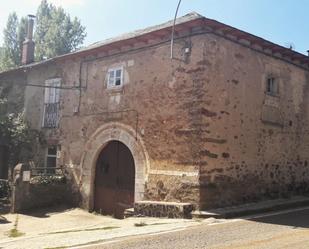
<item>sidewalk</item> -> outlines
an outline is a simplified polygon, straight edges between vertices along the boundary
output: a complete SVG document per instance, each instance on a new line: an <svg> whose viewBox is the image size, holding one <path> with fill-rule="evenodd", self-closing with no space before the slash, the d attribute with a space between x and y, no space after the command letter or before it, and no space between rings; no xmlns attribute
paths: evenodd
<svg viewBox="0 0 309 249"><path fill-rule="evenodd" d="M250 203L242 205L223 208L213 209L202 211L195 211L191 213L194 218L211 218L209 217L218 218L231 218L266 212L283 210L286 209L299 207L309 205L309 197L303 196L297 196L287 199L279 199L263 201L254 203Z"/></svg>
<svg viewBox="0 0 309 249"><path fill-rule="evenodd" d="M86 245L123 237L177 230L196 225L214 222L214 219L199 220L177 219L167 219L144 217L146 218L133 217L122 220L115 219L111 217L92 214L80 209L76 208L75 209L63 210L54 213L49 211L43 212L42 211L30 215L20 214L8 214L4 216L9 223L4 224L0 224L0 248L13 249L21 249L25 248L38 249L73 248L79 246ZM9 237L9 231L14 228L17 216L18 222L17 228L23 235L15 238Z"/></svg>
<svg viewBox="0 0 309 249"><path fill-rule="evenodd" d="M202 224L215 224L229 222L223 218L239 217L268 211L275 211L309 205L309 197L304 197L301 196L288 199L283 199L266 201L238 206L209 210L202 212L194 212L193 219L174 219L143 217L133 217L122 220L115 219L111 217L93 214L81 209L76 208L72 209L46 210L41 210L31 214L10 214L2 215L8 222L0 224L0 248L13 249L45 249L52 249L75 248L80 246L103 242L110 240L131 236L150 234L179 230ZM14 228L17 220L17 229L22 235L18 237L9 237L10 230Z"/></svg>

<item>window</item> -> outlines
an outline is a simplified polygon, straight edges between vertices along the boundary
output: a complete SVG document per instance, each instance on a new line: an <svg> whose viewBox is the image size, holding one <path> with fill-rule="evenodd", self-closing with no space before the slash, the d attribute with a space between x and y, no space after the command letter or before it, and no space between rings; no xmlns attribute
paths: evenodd
<svg viewBox="0 0 309 249"><path fill-rule="evenodd" d="M108 70L108 88L117 88L122 86L123 84L123 68L116 68Z"/></svg>
<svg viewBox="0 0 309 249"><path fill-rule="evenodd" d="M47 80L45 83L46 89L45 87L44 98L44 109L43 120L43 124L42 126L46 128L55 128L58 126L59 112L60 93L61 79L50 79L52 80Z"/></svg>
<svg viewBox="0 0 309 249"><path fill-rule="evenodd" d="M276 78L272 77L268 77L267 79L266 86L266 93L270 95L274 95L274 96L279 94L278 80Z"/></svg>
<svg viewBox="0 0 309 249"><path fill-rule="evenodd" d="M44 173L47 174L55 174L56 169L57 153L57 146L50 146L49 148L48 146L46 153L46 157Z"/></svg>

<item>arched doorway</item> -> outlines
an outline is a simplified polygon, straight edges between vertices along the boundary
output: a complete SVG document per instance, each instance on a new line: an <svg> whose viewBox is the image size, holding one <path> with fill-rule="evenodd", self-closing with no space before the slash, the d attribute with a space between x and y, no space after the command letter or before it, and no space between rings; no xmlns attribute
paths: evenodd
<svg viewBox="0 0 309 249"><path fill-rule="evenodd" d="M95 211L107 215L112 215L118 218L122 218L124 210L127 208L133 207L134 202L135 178L135 166L134 159L130 150L126 145L119 141L114 140L107 143L99 154L96 164L95 176L94 207Z"/></svg>

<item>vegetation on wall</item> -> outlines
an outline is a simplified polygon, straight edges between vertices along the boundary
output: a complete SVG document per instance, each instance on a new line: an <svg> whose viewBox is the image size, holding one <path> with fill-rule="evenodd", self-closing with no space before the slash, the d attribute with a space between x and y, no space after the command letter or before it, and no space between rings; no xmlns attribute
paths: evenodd
<svg viewBox="0 0 309 249"><path fill-rule="evenodd" d="M84 39L86 36L85 27L81 25L80 20L76 17L72 19L69 14L66 13L63 8L54 6L46 0L42 0L37 10L36 17L36 24L34 36L34 40L36 45L35 52L35 59L38 61L71 52L79 48L83 43ZM4 37L4 42L0 51L0 72L19 66L21 63L22 45L25 40L27 31L27 18L23 16L20 20L16 13L14 12L9 15L6 26L3 33Z"/></svg>
<svg viewBox="0 0 309 249"><path fill-rule="evenodd" d="M10 167L14 167L17 163L22 162L28 162L33 156L33 148L34 140L38 138L38 133L30 129L24 118L24 112L9 112L7 106L7 100L4 98L0 98L0 142L8 147L9 151L9 155L8 155Z"/></svg>

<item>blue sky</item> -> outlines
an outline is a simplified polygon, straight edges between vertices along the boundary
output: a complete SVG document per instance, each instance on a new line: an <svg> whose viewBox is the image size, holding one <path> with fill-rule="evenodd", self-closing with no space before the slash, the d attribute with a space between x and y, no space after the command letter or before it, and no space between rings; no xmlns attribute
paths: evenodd
<svg viewBox="0 0 309 249"><path fill-rule="evenodd" d="M215 19L222 22L254 34L284 46L292 43L297 51L304 53L309 49L309 0L211 0L182 0L179 12L179 16L183 15L191 11L195 11L209 18ZM127 32L164 22L173 18L178 0L48 0L58 6L60 5L72 16L76 16L80 18L82 22L86 27L88 36L85 41L85 45L121 34ZM0 0L0 30L2 31L5 26L8 13L15 11L20 16L35 12L40 0ZM0 43L2 43L2 32L0 32Z"/></svg>

